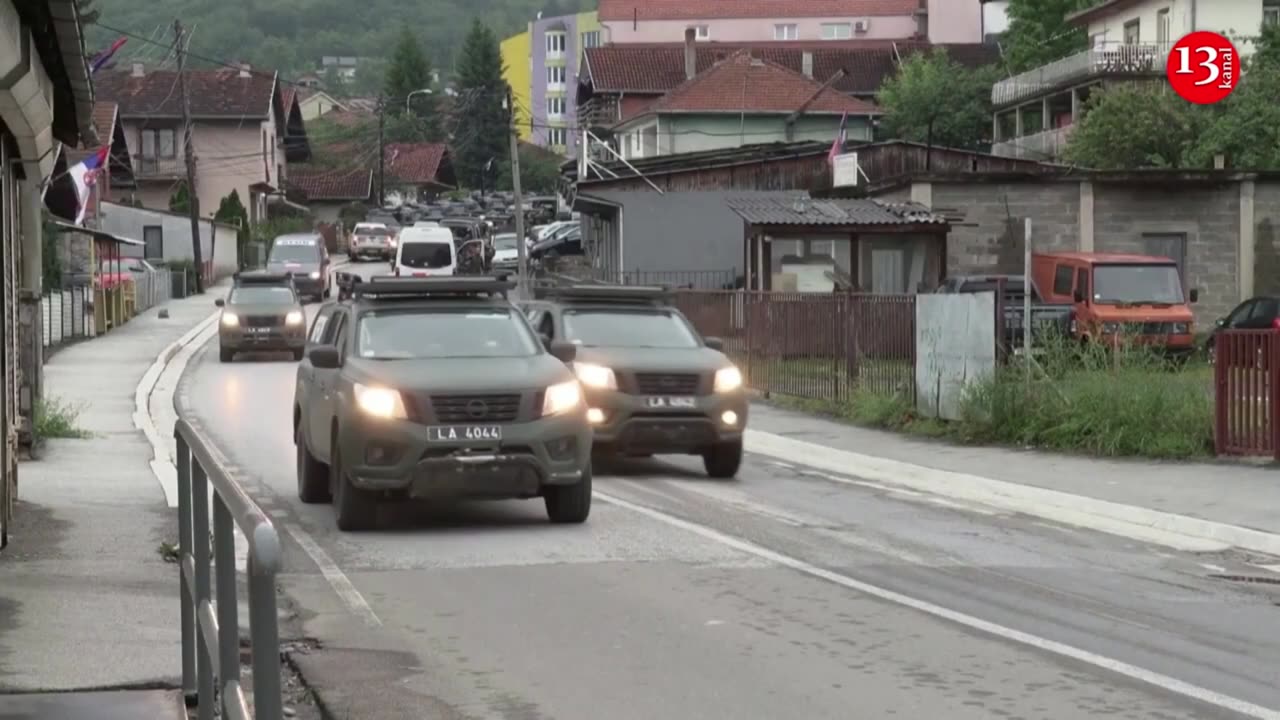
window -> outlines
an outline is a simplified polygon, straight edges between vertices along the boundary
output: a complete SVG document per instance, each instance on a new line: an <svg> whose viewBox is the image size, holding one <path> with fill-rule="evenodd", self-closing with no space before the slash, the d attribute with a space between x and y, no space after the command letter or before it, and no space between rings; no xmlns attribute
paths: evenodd
<svg viewBox="0 0 1280 720"><path fill-rule="evenodd" d="M1123 40L1126 45L1136 45L1140 43L1140 20L1136 19L1124 24L1123 29Z"/></svg>
<svg viewBox="0 0 1280 720"><path fill-rule="evenodd" d="M1124 303L1153 303L1177 305L1182 304L1184 300L1178 268L1171 264L1142 264L1095 266L1093 279L1094 303L1109 305Z"/></svg>
<svg viewBox="0 0 1280 720"><path fill-rule="evenodd" d="M547 145L554 147L563 147L566 143L566 132L564 128L553 127L547 130Z"/></svg>
<svg viewBox="0 0 1280 720"><path fill-rule="evenodd" d="M144 258L149 259L156 259L163 258L163 234L161 226L143 226L144 254Z"/></svg>
<svg viewBox="0 0 1280 720"><path fill-rule="evenodd" d="M1268 26L1280 24L1280 0L1263 0L1263 25Z"/></svg>
<svg viewBox="0 0 1280 720"><path fill-rule="evenodd" d="M1170 41L1170 9L1166 8L1159 11L1156 16L1157 34L1157 43L1162 46L1167 45Z"/></svg>
<svg viewBox="0 0 1280 720"><path fill-rule="evenodd" d="M798 26L795 24L776 24L774 27L774 40L794 40L798 39Z"/></svg>
<svg viewBox="0 0 1280 720"><path fill-rule="evenodd" d="M821 36L823 40L831 40L848 39L852 37L852 28L850 23L824 23L821 27Z"/></svg>
<svg viewBox="0 0 1280 720"><path fill-rule="evenodd" d="M1166 257L1174 261L1179 271L1179 276L1185 279L1185 261L1187 242L1186 235L1182 233L1148 233L1143 235L1143 241L1145 254L1157 257Z"/></svg>
<svg viewBox="0 0 1280 720"><path fill-rule="evenodd" d="M547 117L554 118L563 117L565 110L566 102L564 97L556 96L547 98Z"/></svg>
<svg viewBox="0 0 1280 720"><path fill-rule="evenodd" d="M546 53L548 57L560 57L564 55L566 50L566 34L563 32L549 32L545 34L546 48Z"/></svg>
<svg viewBox="0 0 1280 720"><path fill-rule="evenodd" d="M694 26L696 39L699 40L706 40L710 39L709 26L705 25L701 25L697 26Z"/></svg>
<svg viewBox="0 0 1280 720"><path fill-rule="evenodd" d="M682 317L672 312L605 310L565 311L562 320L566 339L576 345L585 346L648 348L694 348L700 345L697 337Z"/></svg>
<svg viewBox="0 0 1280 720"><path fill-rule="evenodd" d="M254 285L235 288L232 292L229 301L234 304L259 305L292 305L297 303L298 299L293 288L289 286Z"/></svg>
<svg viewBox="0 0 1280 720"><path fill-rule="evenodd" d="M175 130L168 128L162 129L145 129L141 131L141 146L140 157L150 159L172 159L176 157L176 151Z"/></svg>
<svg viewBox="0 0 1280 720"><path fill-rule="evenodd" d="M1055 270L1053 289L1053 294L1060 296L1068 296L1072 294L1072 284L1074 276L1074 271L1072 267L1068 265L1058 265Z"/></svg>
<svg viewBox="0 0 1280 720"><path fill-rule="evenodd" d="M600 30L581 33L581 44L583 48L592 48L600 46Z"/></svg>
<svg viewBox="0 0 1280 720"><path fill-rule="evenodd" d="M1088 283L1088 274L1086 269L1080 268L1077 273L1076 284L1076 289L1086 301L1089 296Z"/></svg>
<svg viewBox="0 0 1280 720"><path fill-rule="evenodd" d="M551 66L546 68L547 74L547 83L549 87L563 86L566 81L566 68L562 66Z"/></svg>
<svg viewBox="0 0 1280 720"><path fill-rule="evenodd" d="M329 312L322 312L317 315L314 321L308 337L308 342L312 344L317 344L322 342L329 318Z"/></svg>
<svg viewBox="0 0 1280 720"><path fill-rule="evenodd" d="M475 307L471 309L428 311L380 311L364 313L359 320L357 347L359 357L388 359L496 357L528 357L539 354L540 346L527 324L514 315L512 309Z"/></svg>

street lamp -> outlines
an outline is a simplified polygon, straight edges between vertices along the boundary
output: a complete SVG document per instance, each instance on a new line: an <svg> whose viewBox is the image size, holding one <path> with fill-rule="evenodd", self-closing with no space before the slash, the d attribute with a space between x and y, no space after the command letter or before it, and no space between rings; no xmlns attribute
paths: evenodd
<svg viewBox="0 0 1280 720"><path fill-rule="evenodd" d="M426 94L428 95L433 94L433 90L428 88L411 91L406 98L406 115L411 111L411 105L410 107L411 100L415 95L422 94Z"/></svg>

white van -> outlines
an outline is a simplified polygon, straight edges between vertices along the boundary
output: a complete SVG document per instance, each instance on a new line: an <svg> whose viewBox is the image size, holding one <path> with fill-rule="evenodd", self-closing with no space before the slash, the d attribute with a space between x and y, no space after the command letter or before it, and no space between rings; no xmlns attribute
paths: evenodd
<svg viewBox="0 0 1280 720"><path fill-rule="evenodd" d="M393 266L393 274L400 277L420 277L454 275L457 263L457 253L452 233L449 229L440 227L421 227L413 226L401 230Z"/></svg>

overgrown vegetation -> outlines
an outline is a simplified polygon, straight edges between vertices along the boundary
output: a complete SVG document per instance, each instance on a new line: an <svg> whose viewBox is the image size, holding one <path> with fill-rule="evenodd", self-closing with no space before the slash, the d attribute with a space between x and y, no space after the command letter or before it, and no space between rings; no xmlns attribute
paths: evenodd
<svg viewBox="0 0 1280 720"><path fill-rule="evenodd" d="M972 69L964 67L950 58L945 49L939 48L930 53L916 53L907 58L894 76L884 83L877 96L877 101L886 111L883 128L888 137L930 144L936 146L981 150L989 149L992 129L991 87L999 74L993 67Z"/></svg>
<svg viewBox="0 0 1280 720"><path fill-rule="evenodd" d="M62 401L54 397L46 397L36 402L34 409L34 435L40 439L83 439L93 435L78 425L78 419L84 408L82 404L73 405Z"/></svg>

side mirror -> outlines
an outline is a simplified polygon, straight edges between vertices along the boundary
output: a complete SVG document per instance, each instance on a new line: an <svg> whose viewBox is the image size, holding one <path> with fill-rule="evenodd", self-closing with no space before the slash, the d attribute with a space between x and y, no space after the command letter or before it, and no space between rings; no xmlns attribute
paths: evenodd
<svg viewBox="0 0 1280 720"><path fill-rule="evenodd" d="M1078 304L1083 303L1085 300L1083 291L1077 289L1073 295L1073 301Z"/></svg>
<svg viewBox="0 0 1280 720"><path fill-rule="evenodd" d="M1196 288L1192 288L1189 293L1189 302L1193 304L1197 303L1199 298L1199 290Z"/></svg>
<svg viewBox="0 0 1280 720"><path fill-rule="evenodd" d="M706 337L704 341L705 346L719 352L724 352L724 343L722 339L717 337Z"/></svg>
<svg viewBox="0 0 1280 720"><path fill-rule="evenodd" d="M552 351L553 342L551 337L545 334L540 333L539 336L541 342L543 346L548 352Z"/></svg>
<svg viewBox="0 0 1280 720"><path fill-rule="evenodd" d="M577 353L577 346L570 343L560 343L552 342L548 348L550 353L558 359L565 363L569 363L575 360Z"/></svg>
<svg viewBox="0 0 1280 720"><path fill-rule="evenodd" d="M224 307L225 305L225 300L221 298L219 298L214 301L215 306L220 307Z"/></svg>
<svg viewBox="0 0 1280 720"><path fill-rule="evenodd" d="M321 345L314 348L307 354L313 366L320 369L337 369L340 365L340 357L336 346L330 345Z"/></svg>

